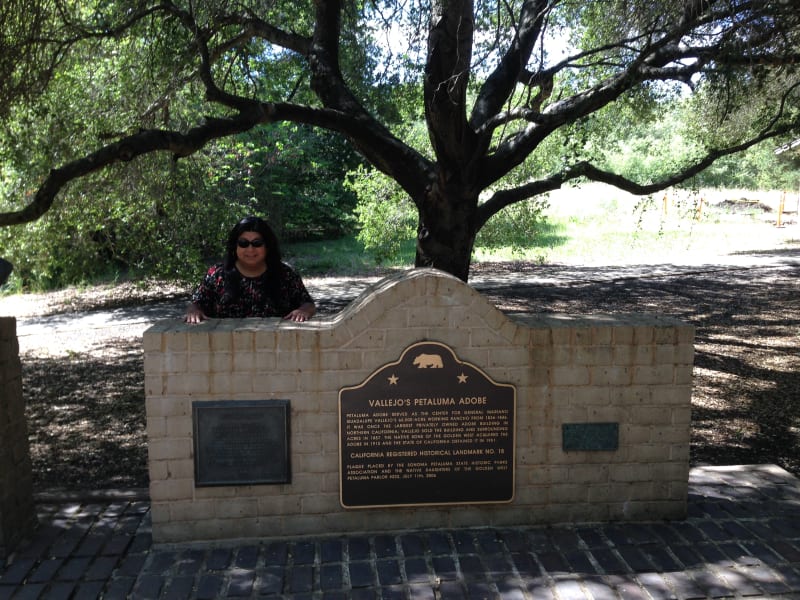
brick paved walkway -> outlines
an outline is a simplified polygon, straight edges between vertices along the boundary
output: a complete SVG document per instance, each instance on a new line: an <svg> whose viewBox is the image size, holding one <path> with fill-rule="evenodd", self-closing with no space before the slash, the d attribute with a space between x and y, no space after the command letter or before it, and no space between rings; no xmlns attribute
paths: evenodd
<svg viewBox="0 0 800 600"><path fill-rule="evenodd" d="M149 501L123 495L100 501L57 501L39 504L40 526L36 535L0 564L0 599L202 599L229 598L361 599L398 598L413 600L477 598L584 600L631 599L800 598L800 481L776 466L697 467L691 471L688 520L676 522L450 530L408 532L398 523L398 533L252 541L239 544L199 544L153 547L149 527Z"/></svg>

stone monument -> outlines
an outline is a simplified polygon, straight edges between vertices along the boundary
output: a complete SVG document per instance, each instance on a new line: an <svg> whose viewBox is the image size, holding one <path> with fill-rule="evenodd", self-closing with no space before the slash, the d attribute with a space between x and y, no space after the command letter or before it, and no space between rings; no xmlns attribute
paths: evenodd
<svg viewBox="0 0 800 600"><path fill-rule="evenodd" d="M685 517L687 507L694 327L663 315L635 314L606 315L504 314L468 284L439 271L420 269L391 276L375 284L338 314L299 323L277 319L223 319L192 326L177 320L158 322L144 333L146 403L153 538L157 543L221 539L452 527L525 525L591 521L677 519Z"/></svg>

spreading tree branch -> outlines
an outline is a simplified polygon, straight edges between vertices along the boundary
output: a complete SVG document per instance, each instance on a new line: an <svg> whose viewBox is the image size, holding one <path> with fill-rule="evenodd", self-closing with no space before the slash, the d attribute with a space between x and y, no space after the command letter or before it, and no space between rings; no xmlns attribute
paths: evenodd
<svg viewBox="0 0 800 600"><path fill-rule="evenodd" d="M765 130L745 142L724 148L709 151L701 158L677 172L656 182L646 184L642 184L622 175L601 169L586 161L582 161L546 178L531 182L515 188L498 191L488 200L478 207L476 219L476 226L479 230L491 217L504 208L517 202L532 198L538 195L559 189L566 183L582 178L611 185L619 189L635 195L645 195L652 194L682 183L697 175L723 157L742 152L763 141L791 133L797 129L797 125L792 123Z"/></svg>
<svg viewBox="0 0 800 600"><path fill-rule="evenodd" d="M184 133L162 130L145 130L128 136L114 143L108 145L86 156L51 170L35 194L31 202L19 211L0 213L0 226L15 225L33 221L45 214L51 207L57 195L65 185L74 180L119 162L128 162L139 156L158 151L167 151L172 153L176 160L196 152L211 140L243 132L266 120L269 116L260 109L228 118L208 118L205 123Z"/></svg>
<svg viewBox="0 0 800 600"><path fill-rule="evenodd" d="M548 5L548 0L531 0L524 2L521 10L518 27L512 42L496 68L482 85L469 122L474 129L480 129L483 123L498 113L514 91L516 83L524 78L525 68L529 60L535 44L543 29Z"/></svg>
<svg viewBox="0 0 800 600"><path fill-rule="evenodd" d="M433 2L429 31L428 48L423 87L423 100L430 139L437 157L443 168L443 172L458 173L463 165L471 160L475 146L476 137L466 118L466 102L471 63L474 28L474 19L472 3L465 0L446 2L438 0Z"/></svg>

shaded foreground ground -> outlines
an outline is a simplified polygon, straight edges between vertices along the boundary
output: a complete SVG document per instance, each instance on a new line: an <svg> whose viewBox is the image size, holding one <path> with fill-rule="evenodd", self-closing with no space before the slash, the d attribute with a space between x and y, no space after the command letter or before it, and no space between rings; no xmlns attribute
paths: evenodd
<svg viewBox="0 0 800 600"><path fill-rule="evenodd" d="M506 312L614 313L647 312L675 315L697 326L693 401L692 465L717 465L774 463L800 476L800 251L793 250L730 265L609 267L543 266L525 263L477 265L471 283ZM36 490L141 487L147 486L143 370L140 329L112 324L63 332L73 343L79 335L87 339L77 346L59 348L58 335L51 336L47 351L22 347L23 375ZM42 312L70 311L84 313L121 306L154 306L178 317L183 303L176 295L182 290L161 291L119 288L52 301ZM341 309L375 277L328 281L308 280L309 289L319 298L320 312L327 315Z"/></svg>
<svg viewBox="0 0 800 600"><path fill-rule="evenodd" d="M689 478L686 519L675 521L592 523L563 525L425 529L385 531L313 536L167 545L153 544L150 504L135 497L37 504L41 524L31 542L23 543L6 563L0 557L0 598L27 599L204 599L371 599L456 600L476 599L579 600L700 600L725 598L735 600L798 599L800 591L800 523L796 516L800 492L798 479L772 464L745 466L692 468Z"/></svg>

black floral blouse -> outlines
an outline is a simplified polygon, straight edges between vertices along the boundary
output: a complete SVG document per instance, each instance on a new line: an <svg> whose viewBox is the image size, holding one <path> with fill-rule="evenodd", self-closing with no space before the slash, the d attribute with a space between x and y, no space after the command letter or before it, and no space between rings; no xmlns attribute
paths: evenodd
<svg viewBox="0 0 800 600"><path fill-rule="evenodd" d="M191 301L200 307L209 318L276 317L282 317L305 303L313 302L300 277L292 268L284 263L282 276L278 278L273 290L269 291L269 280L266 274L253 278L238 276L240 289L238 294L227 294L229 285L226 280L224 268L220 263L211 267L191 297Z"/></svg>

